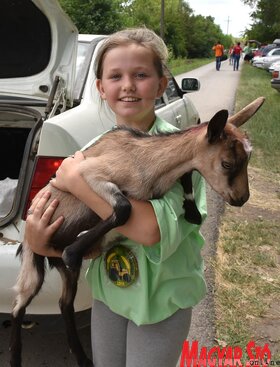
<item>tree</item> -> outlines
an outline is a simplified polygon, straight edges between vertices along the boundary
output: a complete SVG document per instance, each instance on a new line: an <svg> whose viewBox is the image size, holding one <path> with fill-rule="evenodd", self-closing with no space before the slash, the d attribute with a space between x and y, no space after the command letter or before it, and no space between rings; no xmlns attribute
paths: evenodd
<svg viewBox="0 0 280 367"><path fill-rule="evenodd" d="M65 11L70 17L75 24L79 31L79 33L102 34L109 34L117 30L121 27L121 10L120 1L112 0L59 0L62 7Z"/></svg>
<svg viewBox="0 0 280 367"><path fill-rule="evenodd" d="M271 43L275 38L279 38L280 34L280 10L279 3L275 1L267 0L243 0L244 3L255 8L251 15L253 22L251 29L246 31L247 38L256 39L262 42L266 42Z"/></svg>

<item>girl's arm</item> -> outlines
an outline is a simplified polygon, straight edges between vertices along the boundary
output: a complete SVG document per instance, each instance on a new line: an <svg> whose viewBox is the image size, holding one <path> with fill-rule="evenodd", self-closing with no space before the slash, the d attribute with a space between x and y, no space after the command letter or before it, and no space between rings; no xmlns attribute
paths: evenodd
<svg viewBox="0 0 280 367"><path fill-rule="evenodd" d="M80 174L79 167L79 163L84 160L83 152L76 152L73 158L69 158L65 159L56 174L56 178L51 181L52 184L59 189L70 192L76 197L97 213L102 219L108 218L112 213L112 207L104 200L94 192ZM147 246L151 246L160 241L160 232L154 210L150 202L131 199L130 200L132 207L130 218L124 225L117 228L116 230L121 234L136 242Z"/></svg>

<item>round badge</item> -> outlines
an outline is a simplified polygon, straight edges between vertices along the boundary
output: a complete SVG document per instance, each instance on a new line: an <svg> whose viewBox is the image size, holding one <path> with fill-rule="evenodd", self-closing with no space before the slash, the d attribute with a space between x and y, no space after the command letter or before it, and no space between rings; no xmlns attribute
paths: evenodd
<svg viewBox="0 0 280 367"><path fill-rule="evenodd" d="M133 283L136 279L138 275L138 265L137 260L135 256L131 250L126 247L122 245L118 245L113 247L106 253L105 257L105 261L106 271L110 280L117 286L122 287L127 287Z"/></svg>

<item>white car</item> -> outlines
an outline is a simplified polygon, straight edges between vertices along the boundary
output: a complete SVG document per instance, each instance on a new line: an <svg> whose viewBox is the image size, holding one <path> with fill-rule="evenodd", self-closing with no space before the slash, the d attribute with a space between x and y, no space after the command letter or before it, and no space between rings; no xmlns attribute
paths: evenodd
<svg viewBox="0 0 280 367"><path fill-rule="evenodd" d="M276 48L272 50L263 58L263 68L266 70L268 70L272 63L277 62L275 61L280 61L280 48Z"/></svg>
<svg viewBox="0 0 280 367"><path fill-rule="evenodd" d="M271 86L273 88L279 92L280 92L280 63L276 65L272 73Z"/></svg>
<svg viewBox="0 0 280 367"><path fill-rule="evenodd" d="M273 73L274 70L280 66L280 59L279 61L273 62L269 67L268 71L271 73Z"/></svg>
<svg viewBox="0 0 280 367"><path fill-rule="evenodd" d="M0 93L0 132L1 136L0 195L0 313L10 313L14 296L12 288L15 284L21 261L16 255L17 248L23 239L26 211L33 197L49 180L65 157L80 149L96 136L109 129L115 124L114 117L104 109L100 112L98 95L95 85L95 77L93 67L96 53L105 36L93 35L80 35L70 19L62 10L57 0L26 0L22 2L6 1L1 10L5 13L2 26L9 30L1 42ZM185 92L199 89L199 81L194 78L183 79L184 93L177 85L174 78L170 75L168 88L163 97L156 101L157 114L180 128L199 123L199 114ZM59 274L55 270L48 273L42 290L27 309L27 314L59 314L58 300L60 296L61 287ZM88 310L92 304L91 294L83 273L88 264L85 260L80 278L78 292L75 302L76 311Z"/></svg>

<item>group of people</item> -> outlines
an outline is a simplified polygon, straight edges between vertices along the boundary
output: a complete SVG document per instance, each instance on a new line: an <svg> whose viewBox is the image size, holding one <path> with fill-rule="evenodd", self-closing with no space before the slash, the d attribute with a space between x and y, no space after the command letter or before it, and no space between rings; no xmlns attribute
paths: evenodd
<svg viewBox="0 0 280 367"><path fill-rule="evenodd" d="M249 63L253 56L251 47L248 45L246 45L243 50L239 42L238 41L235 45L231 45L228 51L229 65L233 65L233 69L234 71L238 71L239 69L239 65L241 56L244 51L244 61ZM224 54L224 47L219 40L212 48L215 53L216 61L216 70L219 71L221 66L221 62Z"/></svg>

